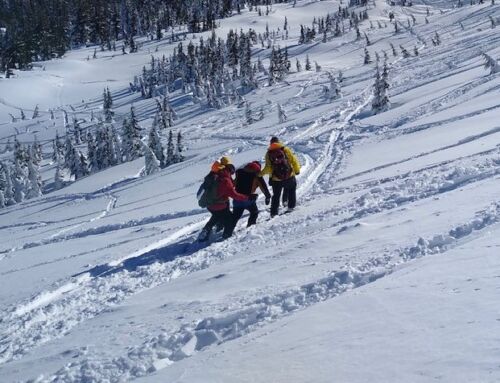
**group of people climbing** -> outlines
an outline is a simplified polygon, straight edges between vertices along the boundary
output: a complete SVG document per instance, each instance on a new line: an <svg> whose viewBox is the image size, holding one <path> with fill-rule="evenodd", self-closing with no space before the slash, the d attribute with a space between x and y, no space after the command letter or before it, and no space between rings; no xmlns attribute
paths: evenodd
<svg viewBox="0 0 500 383"><path fill-rule="evenodd" d="M214 228L218 231L223 231L222 239L229 238L246 209L249 213L247 227L256 224L259 211L257 204L257 187L261 190L265 197L265 205L271 204L270 214L272 218L278 214L281 197L284 205L288 207L287 212L293 211L296 205L296 190L297 184L295 176L300 173L300 165L298 160L291 149L282 144L277 137L272 137L265 158L265 165L263 170L259 161L253 161L246 164L237 170L229 158L225 156L213 163L210 173L206 176L198 192L199 205L208 209L212 215L200 234L198 239L203 242L208 240ZM272 189L272 196L264 179L264 175L269 175L269 183ZM229 199L233 199L233 210L230 209Z"/></svg>

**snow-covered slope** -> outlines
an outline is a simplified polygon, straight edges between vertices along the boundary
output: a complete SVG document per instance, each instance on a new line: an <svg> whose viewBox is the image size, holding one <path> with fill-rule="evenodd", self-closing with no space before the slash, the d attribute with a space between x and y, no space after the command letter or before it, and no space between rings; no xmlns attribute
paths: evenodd
<svg viewBox="0 0 500 383"><path fill-rule="evenodd" d="M453 8L450 2L416 3L411 7L391 7L379 0L369 7L370 19L359 26L370 37L369 53L388 51L390 69L389 111L375 115L370 112L375 64L363 65L364 40L356 40L354 31L325 43L297 44L299 25L338 9L337 1L298 1L295 8L290 4L275 5L269 17L246 11L222 22L219 33L248 26L258 30L281 27L286 15L292 31L287 42L290 56L304 61L306 54L323 67L321 71L292 72L278 85L262 87L245 96L255 111L262 109L266 118L247 126L243 109L233 105L219 110L204 110L178 93L171 100L179 115L175 128L185 132L189 159L148 177L140 177L143 159L107 169L47 195L0 210L0 381L96 382L136 380L146 382L332 382L425 382L435 379L458 382L494 382L500 380L500 370L495 359L500 328L497 300L500 270L499 182L500 176L500 75L485 70L481 52L500 57L498 29L491 28L488 16L500 18L500 6L487 4ZM137 54L85 60L94 48L73 51L61 60L45 63L45 70L17 74L18 78L0 82L1 139L17 133L20 140L50 140L61 126L61 116L52 121L45 109L71 105L82 117L99 108L102 88L109 84L118 103L117 114L125 114L133 102L145 128L151 121L154 103L127 92L128 83L153 54L171 53L175 46L161 42L147 42ZM277 135L298 154L303 167L299 179L299 206L295 212L271 220L262 200L258 225L247 230L242 221L231 239L204 247L195 241L208 216L196 203L195 192L213 160L228 154L237 165L263 157L270 135ZM343 71L342 98L332 101L323 96L323 87L330 83L327 71L335 75ZM9 123L9 113L32 109L38 103L42 112L40 119ZM392 57L390 45L406 47L413 57ZM387 17L392 10L401 24L401 32L395 35ZM278 122L277 102L288 112L288 122ZM44 164L44 179L53 178L53 164ZM437 31L442 43L437 47L430 42ZM256 49L254 54L266 59L270 51ZM416 26L404 28L413 14ZM379 30L376 20L389 26Z"/></svg>

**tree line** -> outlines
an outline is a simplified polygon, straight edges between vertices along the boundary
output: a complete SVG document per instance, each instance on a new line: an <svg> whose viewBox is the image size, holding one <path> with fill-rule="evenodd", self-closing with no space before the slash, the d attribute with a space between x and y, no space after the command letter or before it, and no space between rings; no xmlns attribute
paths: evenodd
<svg viewBox="0 0 500 383"><path fill-rule="evenodd" d="M289 0L193 0L175 1L153 0L40 0L34 1L0 0L0 71L6 71L8 77L11 68L28 69L33 61L50 59L61 56L69 49L87 45L99 45L103 49L111 50L117 40L123 40L133 48L135 36L148 36L161 40L165 31L184 24L189 32L196 33L216 28L216 19L230 16L235 12L241 12L242 8L286 2Z"/></svg>

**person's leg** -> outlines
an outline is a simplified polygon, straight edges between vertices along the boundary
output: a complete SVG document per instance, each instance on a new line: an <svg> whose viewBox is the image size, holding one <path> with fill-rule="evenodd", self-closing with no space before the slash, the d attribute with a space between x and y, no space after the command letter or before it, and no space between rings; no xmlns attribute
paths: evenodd
<svg viewBox="0 0 500 383"><path fill-rule="evenodd" d="M257 219L259 211L257 206L256 202L254 202L247 208L250 214L249 218L248 219L247 227L249 227L255 224L256 224Z"/></svg>
<svg viewBox="0 0 500 383"><path fill-rule="evenodd" d="M227 238L231 237L235 226L234 222L235 223L233 214L228 207L227 209L220 211L220 218L224 225L223 238Z"/></svg>
<svg viewBox="0 0 500 383"><path fill-rule="evenodd" d="M274 215L278 214L280 199L281 193L283 188L282 183L281 181L273 181L272 185L273 193L271 204L271 217L276 216Z"/></svg>
<svg viewBox="0 0 500 383"><path fill-rule="evenodd" d="M293 177L288 180L287 181L286 190L287 188L286 192L288 196L288 208L290 209L294 209L296 205L296 192L297 184L296 179L297 178Z"/></svg>
<svg viewBox="0 0 500 383"><path fill-rule="evenodd" d="M198 237L198 241L203 242L208 240L212 231L213 227L215 226L219 219L217 213L217 212L208 210L211 214L209 221L206 224L200 233Z"/></svg>
<svg viewBox="0 0 500 383"><path fill-rule="evenodd" d="M242 216L244 212L245 208L243 207L237 207L233 206L233 214L232 212L233 218L233 231L239 220Z"/></svg>
<svg viewBox="0 0 500 383"><path fill-rule="evenodd" d="M285 190L283 190L282 201L282 206L287 206L288 200L288 192Z"/></svg>

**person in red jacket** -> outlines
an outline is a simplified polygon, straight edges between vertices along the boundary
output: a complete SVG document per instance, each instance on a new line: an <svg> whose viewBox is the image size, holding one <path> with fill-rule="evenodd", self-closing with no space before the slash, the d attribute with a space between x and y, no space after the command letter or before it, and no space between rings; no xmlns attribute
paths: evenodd
<svg viewBox="0 0 500 383"><path fill-rule="evenodd" d="M217 184L216 198L215 202L211 204L207 207L212 215L212 217L202 231L199 237L199 241L207 241L211 232L211 227L208 227L211 222L221 222L224 228L223 235L224 239L231 237L234 229L234 222L232 213L229 207L229 199L231 198L237 201L245 201L249 200L249 197L236 191L231 175L234 173L235 169L232 164L223 165L218 162L212 166L212 170L215 174L215 181Z"/></svg>

